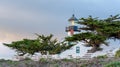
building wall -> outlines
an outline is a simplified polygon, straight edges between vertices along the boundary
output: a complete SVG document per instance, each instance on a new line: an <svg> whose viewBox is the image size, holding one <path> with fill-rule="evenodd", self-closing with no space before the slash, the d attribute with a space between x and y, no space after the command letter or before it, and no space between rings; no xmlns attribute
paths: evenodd
<svg viewBox="0 0 120 67"><path fill-rule="evenodd" d="M53 58L58 59L69 58L67 59L72 58L83 58L87 53L88 55L87 50L88 50L92 48L93 47L86 47L82 45L85 43L79 42L78 44L65 51L58 55L58 54L52 56ZM114 48L108 47L111 45L107 46L103 45L101 47L104 49L102 51L98 51L94 53L91 53L91 57L90 55L91 58L94 57L101 55L104 55L111 54L112 57L118 49L118 47L113 49ZM76 47L80 47L80 53L76 53ZM112 50L112 51L111 52L111 50Z"/></svg>
<svg viewBox="0 0 120 67"><path fill-rule="evenodd" d="M61 59L62 58L71 58L69 57L75 58L85 56L83 55L88 52L86 51L89 49L91 49L91 47L87 47L83 46L84 43L79 42L78 44L63 52L59 55ZM76 47L80 47L80 52L78 53L76 53Z"/></svg>

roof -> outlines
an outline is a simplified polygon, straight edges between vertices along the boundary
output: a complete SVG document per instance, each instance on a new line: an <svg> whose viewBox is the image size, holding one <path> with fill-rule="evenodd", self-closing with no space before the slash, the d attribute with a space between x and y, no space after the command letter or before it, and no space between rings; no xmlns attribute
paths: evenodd
<svg viewBox="0 0 120 67"><path fill-rule="evenodd" d="M74 15L74 13L71 18L67 20L70 21L78 21L78 20Z"/></svg>

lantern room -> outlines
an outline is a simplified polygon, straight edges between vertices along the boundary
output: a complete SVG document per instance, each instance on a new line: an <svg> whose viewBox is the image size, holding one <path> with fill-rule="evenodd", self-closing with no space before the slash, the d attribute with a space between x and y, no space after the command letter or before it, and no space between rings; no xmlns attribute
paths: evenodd
<svg viewBox="0 0 120 67"><path fill-rule="evenodd" d="M78 26L75 25L76 22L78 22L78 20L75 16L74 13L71 18L67 20L71 23L70 24L67 28L66 26L66 32L68 32L68 37L70 34L70 36L74 34L76 33L74 32L80 32L80 28L79 30Z"/></svg>

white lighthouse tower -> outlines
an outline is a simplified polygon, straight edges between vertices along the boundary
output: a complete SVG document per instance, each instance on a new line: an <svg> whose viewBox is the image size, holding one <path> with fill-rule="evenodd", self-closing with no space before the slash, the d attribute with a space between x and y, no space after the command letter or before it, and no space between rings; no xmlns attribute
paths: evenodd
<svg viewBox="0 0 120 67"><path fill-rule="evenodd" d="M67 20L71 23L70 24L67 28L66 26L66 31L68 34L68 36L71 36L77 32L80 32L79 27L78 29L78 25L77 27L75 23L79 21L78 20L74 15L74 13L71 18Z"/></svg>

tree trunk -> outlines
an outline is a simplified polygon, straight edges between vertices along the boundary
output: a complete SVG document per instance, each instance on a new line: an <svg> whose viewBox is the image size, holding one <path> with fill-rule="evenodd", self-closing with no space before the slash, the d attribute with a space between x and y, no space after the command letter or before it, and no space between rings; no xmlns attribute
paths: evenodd
<svg viewBox="0 0 120 67"><path fill-rule="evenodd" d="M91 48L93 49L88 50L88 53L93 53L100 50L102 49L98 47L101 47L99 45L95 45Z"/></svg>

